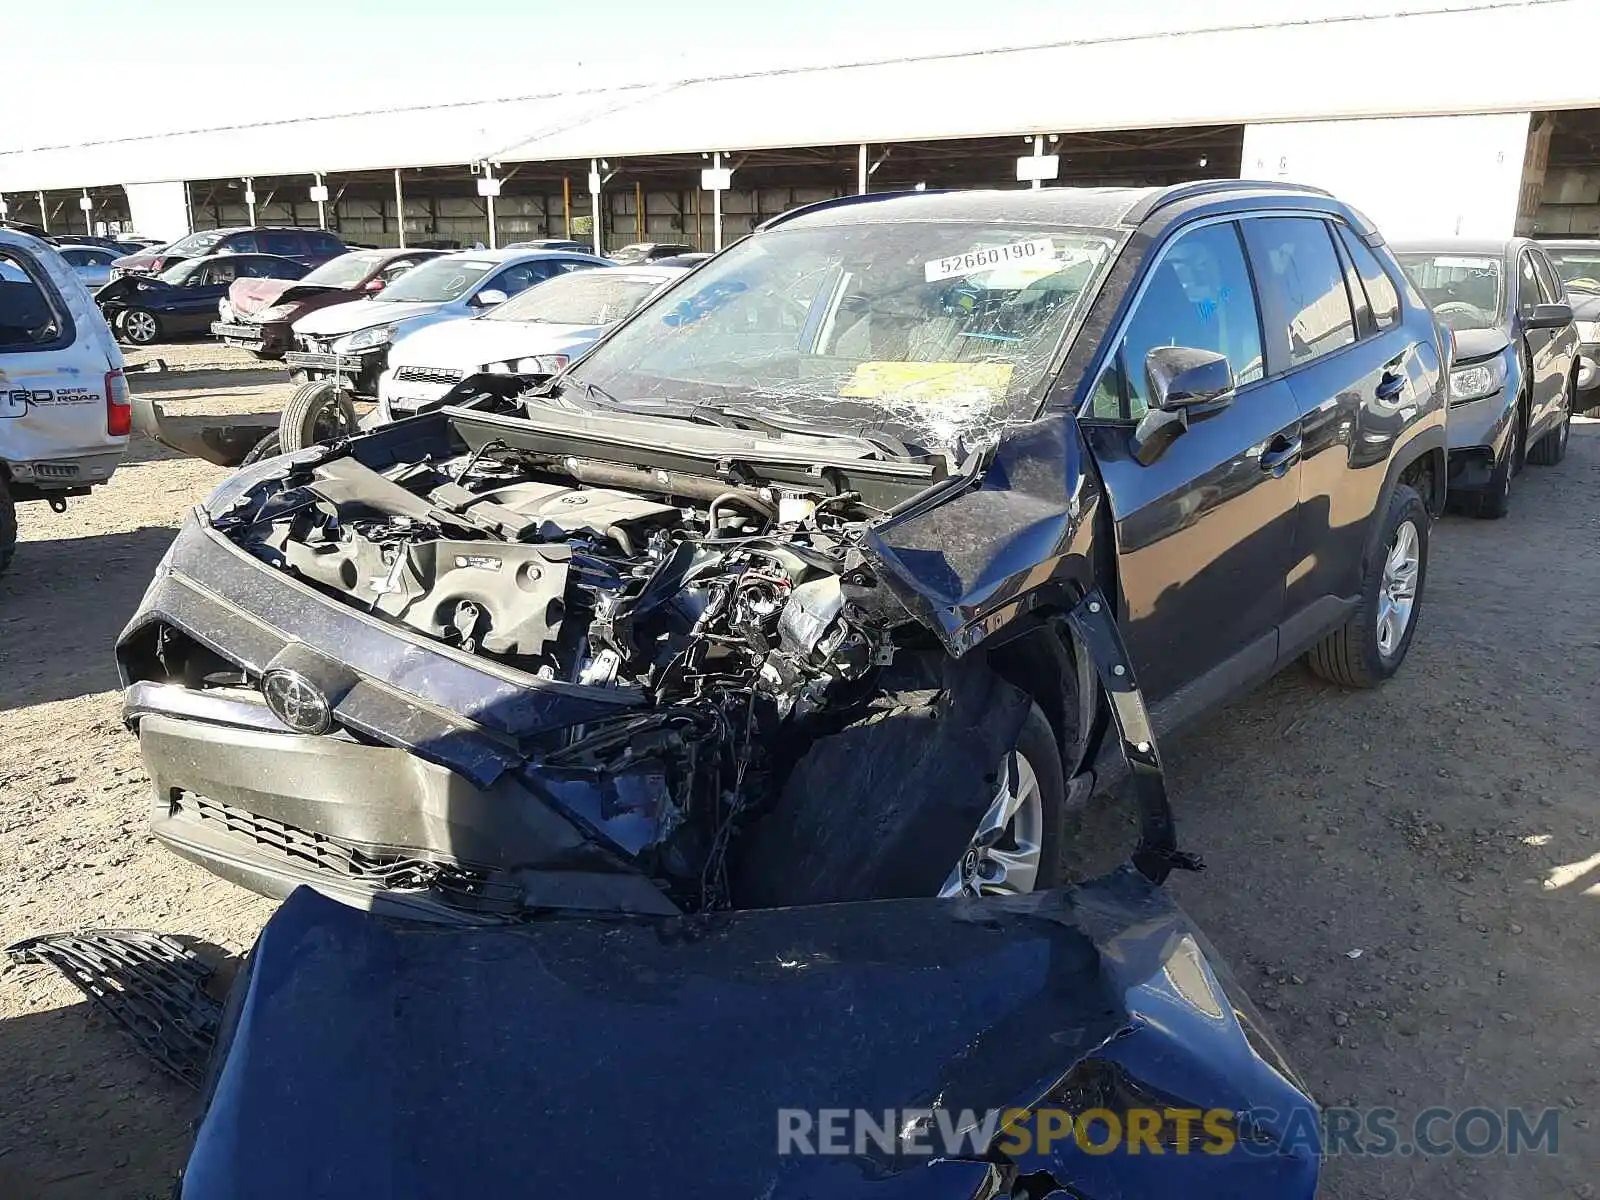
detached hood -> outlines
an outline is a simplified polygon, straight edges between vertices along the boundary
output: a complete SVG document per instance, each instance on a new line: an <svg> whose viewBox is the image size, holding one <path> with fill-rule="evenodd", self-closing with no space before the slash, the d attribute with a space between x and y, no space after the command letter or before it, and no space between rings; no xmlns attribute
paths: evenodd
<svg viewBox="0 0 1600 1200"><path fill-rule="evenodd" d="M1490 357L1505 350L1510 344L1508 334L1499 328L1458 330L1454 332L1455 350L1454 361L1457 365Z"/></svg>
<svg viewBox="0 0 1600 1200"><path fill-rule="evenodd" d="M925 1198L1009 1195L1014 1175L1045 1171L1059 1194L1077 1197L1311 1198L1320 1166L1314 1106L1282 1073L1247 1004L1230 995L1203 939L1161 889L1128 868L1079 888L1007 899L890 901L659 919L553 918L522 926L438 928L380 918L301 889L268 922L240 979L181 1195L186 1200L524 1195L595 1191L624 1197ZM1198 1108L1235 1130L1238 1143L1227 1153L1202 1153L1198 1121L1188 1152L1086 1154L1065 1136L1042 1153L979 1134L948 1159L886 1138L830 1155L778 1152L783 1109L795 1129L824 1109L858 1110L899 1130L906 1110L923 1110L924 1146L943 1143L938 1127L1014 1107L1063 1111Z"/></svg>
<svg viewBox="0 0 1600 1200"><path fill-rule="evenodd" d="M445 306L441 303L405 302L390 302L368 299L358 299L320 309L297 320L293 326L295 333L319 336L340 336L378 325L382 325L433 314Z"/></svg>
<svg viewBox="0 0 1600 1200"><path fill-rule="evenodd" d="M572 353L574 347L586 348L604 332L605 326L577 326L474 318L447 321L424 328L401 339L390 349L389 366L408 365L470 369L519 357L556 353Z"/></svg>

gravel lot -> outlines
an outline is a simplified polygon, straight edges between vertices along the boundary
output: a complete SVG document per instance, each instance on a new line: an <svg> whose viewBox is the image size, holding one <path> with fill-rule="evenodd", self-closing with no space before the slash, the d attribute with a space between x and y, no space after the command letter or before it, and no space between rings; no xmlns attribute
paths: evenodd
<svg viewBox="0 0 1600 1200"><path fill-rule="evenodd" d="M1261 1004L1315 1093L1326 1103L1396 1108L1403 1124L1430 1106L1562 1109L1557 1156L1334 1158L1323 1194L1336 1197L1592 1197L1600 1028L1594 919L1600 912L1600 819L1593 749L1599 736L1600 633L1591 618L1600 577L1600 422L1576 424L1567 462L1520 478L1510 518L1493 524L1449 516L1436 527L1423 623L1402 677L1375 694L1338 693L1294 669L1164 746L1186 845L1206 855L1209 870L1177 881L1179 895ZM139 442L113 484L59 515L28 505L16 565L0 583L0 873L11 885L0 915L0 943L76 925L146 926L195 937L235 952L249 945L271 905L163 852L144 833L145 781L134 741L121 727L111 642L136 605L185 507L203 497L225 472ZM48 969L0 966L0 1197L164 1197L185 1151L193 1098L147 1066L117 1030ZM276 409L289 392L283 374L213 345L161 347L173 374L137 379L176 411Z"/></svg>

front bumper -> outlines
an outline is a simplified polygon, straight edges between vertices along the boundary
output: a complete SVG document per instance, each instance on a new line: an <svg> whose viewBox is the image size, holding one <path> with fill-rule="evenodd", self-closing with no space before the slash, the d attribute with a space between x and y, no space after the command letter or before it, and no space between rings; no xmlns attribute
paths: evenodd
<svg viewBox="0 0 1600 1200"><path fill-rule="evenodd" d="M289 350L283 356L283 362L293 371L302 372L308 380L331 379L337 380L356 394L373 398L377 396L378 379L384 368L387 346L353 354L340 354L319 351Z"/></svg>
<svg viewBox="0 0 1600 1200"><path fill-rule="evenodd" d="M522 748L555 731L632 708L636 698L526 678L521 680L367 616L254 561L191 514L118 645L126 722L137 731L152 786L152 831L171 848L228 878L275 897L304 882L342 901L452 919L509 915L530 908L617 908L635 911L675 911L654 884L630 862L607 826L607 798L592 781L536 773ZM329 688L337 730L326 736L299 736L278 723L252 687L199 688L152 679L174 636L225 658L255 682L274 664L303 664L319 645L339 647Z"/></svg>
<svg viewBox="0 0 1600 1200"><path fill-rule="evenodd" d="M1490 396L1450 407L1447 418L1449 457L1449 488L1453 491L1472 491L1488 486L1495 464L1509 452L1515 399L1507 388Z"/></svg>
<svg viewBox="0 0 1600 1200"><path fill-rule="evenodd" d="M390 367L379 377L378 392L379 401L390 419L402 419L441 401L467 376L465 372L450 380L427 380L411 378L398 378L405 368Z"/></svg>
<svg viewBox="0 0 1600 1200"><path fill-rule="evenodd" d="M226 345L250 350L258 354L274 354L286 351L290 343L287 325L280 322L261 324L239 322L217 321L210 326L211 333Z"/></svg>

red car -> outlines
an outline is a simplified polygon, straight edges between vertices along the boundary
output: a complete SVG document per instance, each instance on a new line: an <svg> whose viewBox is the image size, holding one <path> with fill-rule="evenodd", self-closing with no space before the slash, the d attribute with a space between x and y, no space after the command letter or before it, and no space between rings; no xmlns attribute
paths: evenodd
<svg viewBox="0 0 1600 1200"><path fill-rule="evenodd" d="M421 262L440 256L442 251L412 248L352 251L332 260L298 280L238 279L219 306L221 320L211 325L211 332L227 345L245 348L261 358L278 358L292 346L291 325L309 312L381 291L388 283Z"/></svg>

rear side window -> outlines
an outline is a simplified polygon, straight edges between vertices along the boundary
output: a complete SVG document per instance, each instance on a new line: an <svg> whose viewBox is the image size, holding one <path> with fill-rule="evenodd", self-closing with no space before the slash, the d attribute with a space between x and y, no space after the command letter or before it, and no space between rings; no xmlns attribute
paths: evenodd
<svg viewBox="0 0 1600 1200"><path fill-rule="evenodd" d="M301 254L303 250L302 241L297 235L287 232L267 232L261 235L262 250L266 253L291 257Z"/></svg>
<svg viewBox="0 0 1600 1200"><path fill-rule="evenodd" d="M1549 302L1565 302L1566 298L1565 288L1546 257L1542 252L1536 250L1528 252L1532 258L1544 292Z"/></svg>
<svg viewBox="0 0 1600 1200"><path fill-rule="evenodd" d="M1520 309L1525 311L1544 301L1531 254L1524 252L1519 258L1518 304Z"/></svg>
<svg viewBox="0 0 1600 1200"><path fill-rule="evenodd" d="M335 257L346 252L346 249L340 241L327 233L318 231L305 234L306 239L310 253L319 256Z"/></svg>
<svg viewBox="0 0 1600 1200"><path fill-rule="evenodd" d="M1264 288L1272 288L1278 299L1288 341L1289 367L1299 367L1356 341L1354 319L1344 276L1326 222L1316 218L1255 218L1244 223L1258 279Z"/></svg>
<svg viewBox="0 0 1600 1200"><path fill-rule="evenodd" d="M236 254L245 253L258 253L260 249L256 236L250 233L242 233L229 236L218 250Z"/></svg>
<svg viewBox="0 0 1600 1200"><path fill-rule="evenodd" d="M1101 418L1141 420L1150 406L1144 363L1150 351L1158 347L1175 346L1214 351L1227 357L1240 387L1263 376L1261 333L1255 295L1236 224L1223 222L1183 233L1166 249L1150 273L1116 355L1091 396L1091 413Z"/></svg>
<svg viewBox="0 0 1600 1200"><path fill-rule="evenodd" d="M71 337L71 327L51 286L36 263L19 253L0 248L0 353L31 351L55 348ZM0 388L0 416L11 415L4 405L5 390Z"/></svg>
<svg viewBox="0 0 1600 1200"><path fill-rule="evenodd" d="M1400 314L1399 295L1392 279L1372 250L1346 226L1336 225L1339 235L1358 272L1369 303L1375 327L1379 330L1390 328L1398 322Z"/></svg>

